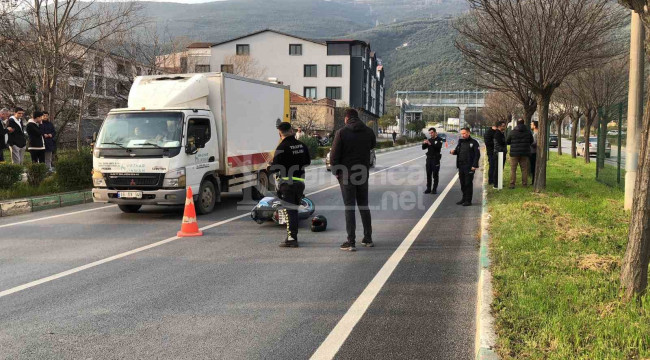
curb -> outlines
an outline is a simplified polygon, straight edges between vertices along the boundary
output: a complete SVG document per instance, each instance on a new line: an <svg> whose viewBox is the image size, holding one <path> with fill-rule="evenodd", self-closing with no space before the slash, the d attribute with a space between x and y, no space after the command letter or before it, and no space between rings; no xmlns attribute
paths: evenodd
<svg viewBox="0 0 650 360"><path fill-rule="evenodd" d="M490 269L489 246L490 241L488 227L490 217L488 213L487 196L487 182L484 171L482 206L481 229L478 289L476 322L477 326L475 350L476 354L475 359L480 360L495 360L500 359L494 349L496 344L497 337L494 328L494 318L491 313L491 305L493 300L492 277Z"/></svg>
<svg viewBox="0 0 650 360"><path fill-rule="evenodd" d="M63 193L11 200L0 202L0 217L4 217L23 214L56 208L93 202L92 191L86 190L87 191L82 191Z"/></svg>

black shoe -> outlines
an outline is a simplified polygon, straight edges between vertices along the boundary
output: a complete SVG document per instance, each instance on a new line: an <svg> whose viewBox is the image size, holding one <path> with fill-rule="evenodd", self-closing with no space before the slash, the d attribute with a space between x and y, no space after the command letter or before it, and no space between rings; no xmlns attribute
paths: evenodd
<svg viewBox="0 0 650 360"><path fill-rule="evenodd" d="M456 202L457 205L462 205L466 202L463 200Z"/></svg>
<svg viewBox="0 0 650 360"><path fill-rule="evenodd" d="M438 194L437 189L434 189L434 191L433 189L431 193L434 194Z"/></svg>
<svg viewBox="0 0 650 360"><path fill-rule="evenodd" d="M286 240L278 245L281 247L283 247L292 248L299 247L298 242L299 241L295 240L290 241Z"/></svg>
<svg viewBox="0 0 650 360"><path fill-rule="evenodd" d="M432 191L428 189L424 191L424 194L430 194L431 192Z"/></svg>
<svg viewBox="0 0 650 360"><path fill-rule="evenodd" d="M363 239L361 243L364 245L362 246L369 247L374 247L374 243L373 242L371 239Z"/></svg>
<svg viewBox="0 0 650 360"><path fill-rule="evenodd" d="M341 250L348 251L356 251L356 248L354 243L349 243L351 242L347 241L341 245L340 248Z"/></svg>
<svg viewBox="0 0 650 360"><path fill-rule="evenodd" d="M472 205L471 202L465 202L461 205L464 206L471 206Z"/></svg>

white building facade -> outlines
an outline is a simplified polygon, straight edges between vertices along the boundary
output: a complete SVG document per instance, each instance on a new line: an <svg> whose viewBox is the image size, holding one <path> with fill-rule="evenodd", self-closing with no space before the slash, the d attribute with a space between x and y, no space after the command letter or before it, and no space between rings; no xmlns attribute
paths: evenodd
<svg viewBox="0 0 650 360"><path fill-rule="evenodd" d="M289 86L292 92L314 99L328 98L336 101L337 106L348 106L364 110L374 116L379 117L384 114L384 73L374 53L371 53L369 45L362 41L354 40L314 40L302 38L272 30L265 30L212 45L210 57L210 71L229 72L245 76L249 76L236 67L254 67L255 77L265 80L274 80ZM242 59L249 59L246 64L242 64Z"/></svg>

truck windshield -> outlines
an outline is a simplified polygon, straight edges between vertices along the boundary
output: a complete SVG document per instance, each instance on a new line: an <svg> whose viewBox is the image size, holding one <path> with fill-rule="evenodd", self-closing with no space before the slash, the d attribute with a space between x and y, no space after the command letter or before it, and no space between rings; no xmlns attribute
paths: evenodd
<svg viewBox="0 0 650 360"><path fill-rule="evenodd" d="M181 113L168 112L156 113L145 113L138 113L109 114L105 120L98 138L97 147L106 149L117 148L177 148L181 146L181 141L183 122L183 117Z"/></svg>

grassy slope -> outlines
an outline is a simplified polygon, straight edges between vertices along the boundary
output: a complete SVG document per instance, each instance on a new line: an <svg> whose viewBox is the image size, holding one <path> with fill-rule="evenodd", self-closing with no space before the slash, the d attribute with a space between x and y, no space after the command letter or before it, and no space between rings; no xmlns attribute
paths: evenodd
<svg viewBox="0 0 650 360"><path fill-rule="evenodd" d="M560 157L552 152L548 170L548 188L545 194L536 194L527 189L497 191L490 189L488 196L490 206L494 286L496 295L493 307L497 323L498 349L503 358L573 359L650 358L650 294L644 297L640 305L624 304L619 301L619 281L620 263L626 247L629 216L623 209L623 191L595 182L595 164L586 165L579 159L575 160L565 155Z"/></svg>

